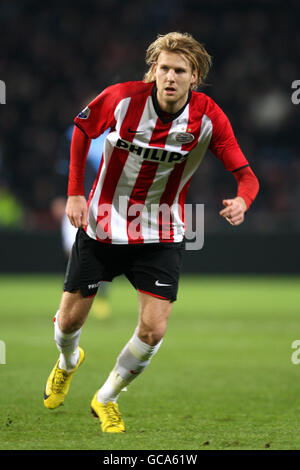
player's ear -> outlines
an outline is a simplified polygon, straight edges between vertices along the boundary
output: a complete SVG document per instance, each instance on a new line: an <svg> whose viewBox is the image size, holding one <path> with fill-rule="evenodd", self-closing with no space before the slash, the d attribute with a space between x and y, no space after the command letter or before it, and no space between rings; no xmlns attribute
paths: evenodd
<svg viewBox="0 0 300 470"><path fill-rule="evenodd" d="M191 82L191 86L192 86L196 83L197 79L197 75L195 71L193 72L192 73Z"/></svg>

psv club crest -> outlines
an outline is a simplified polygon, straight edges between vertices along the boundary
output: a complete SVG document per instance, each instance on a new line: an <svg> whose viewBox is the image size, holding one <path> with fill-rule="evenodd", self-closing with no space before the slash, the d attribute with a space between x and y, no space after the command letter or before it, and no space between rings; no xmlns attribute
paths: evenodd
<svg viewBox="0 0 300 470"><path fill-rule="evenodd" d="M194 139L195 138L193 134L186 132L180 132L176 134L175 139L176 141L182 143L180 144L184 144L192 142Z"/></svg>

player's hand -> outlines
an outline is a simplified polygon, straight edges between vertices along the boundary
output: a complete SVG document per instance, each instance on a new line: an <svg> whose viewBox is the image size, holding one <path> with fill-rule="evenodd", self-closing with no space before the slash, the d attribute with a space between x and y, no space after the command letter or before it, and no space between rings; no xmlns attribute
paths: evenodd
<svg viewBox="0 0 300 470"><path fill-rule="evenodd" d="M235 197L237 198L223 200L222 202L225 207L225 208L220 211L219 214L223 217L232 225L236 226L241 224L244 220L244 215L247 209L247 205L242 197Z"/></svg>
<svg viewBox="0 0 300 470"><path fill-rule="evenodd" d="M81 195L77 195L73 196L69 196L67 202L65 211L72 225L78 228L84 227L88 224L87 217L87 205L86 198Z"/></svg>

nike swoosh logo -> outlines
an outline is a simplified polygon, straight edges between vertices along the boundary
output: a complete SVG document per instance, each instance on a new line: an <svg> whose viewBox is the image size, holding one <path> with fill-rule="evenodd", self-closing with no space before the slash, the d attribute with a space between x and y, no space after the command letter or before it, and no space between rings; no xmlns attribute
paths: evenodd
<svg viewBox="0 0 300 470"><path fill-rule="evenodd" d="M171 286L171 284L167 284L161 283L157 280L155 283L156 286Z"/></svg>
<svg viewBox="0 0 300 470"><path fill-rule="evenodd" d="M144 131L133 130L130 128L128 128L128 132L131 133L143 133Z"/></svg>
<svg viewBox="0 0 300 470"><path fill-rule="evenodd" d="M46 393L46 389L45 387L44 394L44 400L47 400L48 399L50 395L47 395Z"/></svg>

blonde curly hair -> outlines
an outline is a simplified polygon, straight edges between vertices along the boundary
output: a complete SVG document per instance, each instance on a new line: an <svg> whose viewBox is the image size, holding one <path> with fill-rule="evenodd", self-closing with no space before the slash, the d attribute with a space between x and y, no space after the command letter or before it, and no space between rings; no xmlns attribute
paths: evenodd
<svg viewBox="0 0 300 470"><path fill-rule="evenodd" d="M150 66L142 79L147 83L155 81L154 66L157 61L159 56L162 51L175 52L184 55L186 59L190 62L192 68L192 72L196 74L196 81L192 86L193 90L203 83L209 71L212 61L211 57L207 52L202 44L197 41L189 33L171 32L164 35L158 35L156 40L150 44L147 50L145 59L147 64Z"/></svg>

